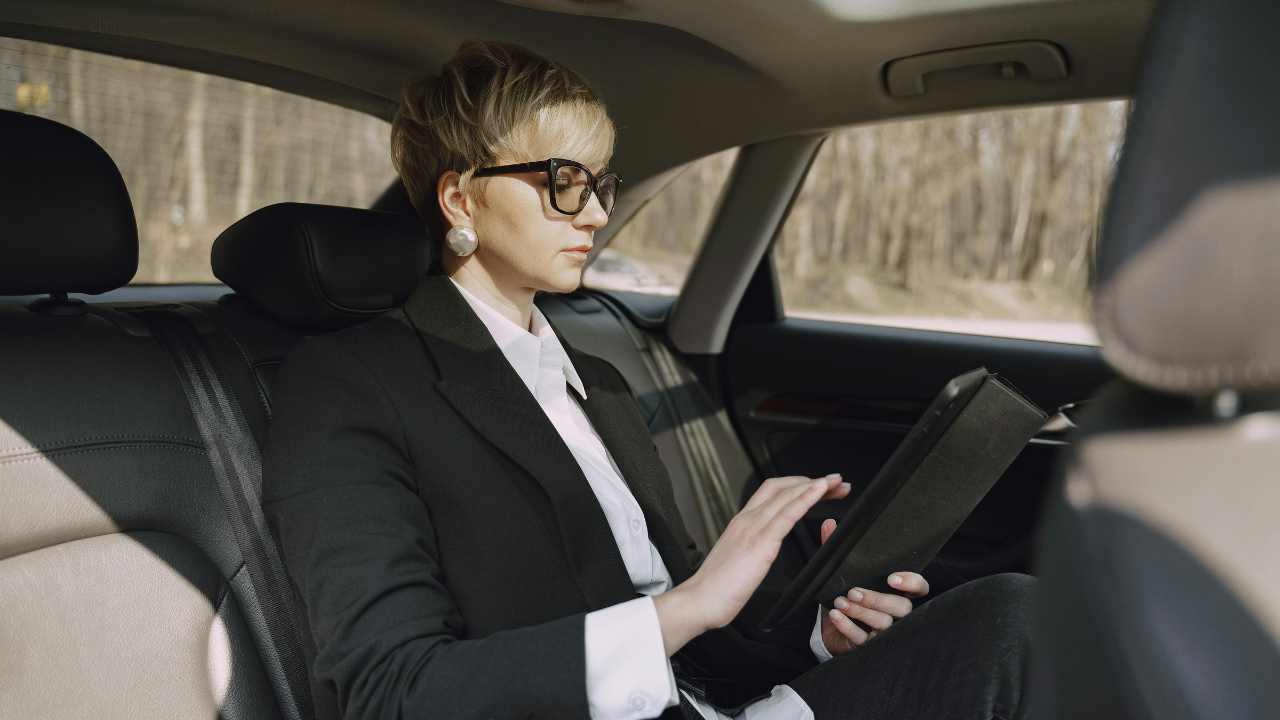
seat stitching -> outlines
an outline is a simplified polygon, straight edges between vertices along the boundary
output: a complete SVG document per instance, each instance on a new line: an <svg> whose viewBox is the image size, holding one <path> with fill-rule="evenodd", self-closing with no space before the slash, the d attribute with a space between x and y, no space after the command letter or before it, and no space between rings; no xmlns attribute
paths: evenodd
<svg viewBox="0 0 1280 720"><path fill-rule="evenodd" d="M38 451L33 451L35 455L31 457L24 457L20 459L0 459L0 465L8 465L39 461L51 457L72 455L116 449L170 449L205 454L205 450L201 448L169 444L152 443L141 445L103 445L81 449L68 450L45 453Z"/></svg>
<svg viewBox="0 0 1280 720"><path fill-rule="evenodd" d="M272 413L263 388L254 370L255 366L245 350L234 334L227 330L223 329L223 333L229 338L239 351L246 364L251 370L250 374L259 398L268 420L272 420Z"/></svg>
<svg viewBox="0 0 1280 720"><path fill-rule="evenodd" d="M6 448L0 449L0 454L13 452L37 450L69 446L81 443L105 440L126 440L130 439L149 440L172 440L193 443L198 441L188 437L163 435L151 435L130 435L96 436L77 438L50 443L31 445L22 447Z"/></svg>

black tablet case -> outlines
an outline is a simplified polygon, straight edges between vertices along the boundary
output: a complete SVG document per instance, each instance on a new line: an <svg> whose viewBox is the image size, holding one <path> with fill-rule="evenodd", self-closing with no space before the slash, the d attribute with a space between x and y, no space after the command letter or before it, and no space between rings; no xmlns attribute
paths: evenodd
<svg viewBox="0 0 1280 720"><path fill-rule="evenodd" d="M1045 422L1047 415L1008 382L980 368L951 380L840 522L834 535L823 545L761 623L762 629L770 630L813 597L829 608L831 601L854 587L888 591L887 576L894 572L923 570Z"/></svg>

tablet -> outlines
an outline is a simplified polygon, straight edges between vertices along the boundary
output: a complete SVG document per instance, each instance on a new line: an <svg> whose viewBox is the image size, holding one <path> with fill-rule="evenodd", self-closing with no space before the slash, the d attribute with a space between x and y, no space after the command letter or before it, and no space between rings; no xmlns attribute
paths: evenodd
<svg viewBox="0 0 1280 720"><path fill-rule="evenodd" d="M886 577L896 571L922 571L1045 422L1046 414L1005 380L980 367L949 381L840 521L832 536L823 544L759 625L764 630L771 630L814 598L828 608L833 600L854 587L889 591Z"/></svg>

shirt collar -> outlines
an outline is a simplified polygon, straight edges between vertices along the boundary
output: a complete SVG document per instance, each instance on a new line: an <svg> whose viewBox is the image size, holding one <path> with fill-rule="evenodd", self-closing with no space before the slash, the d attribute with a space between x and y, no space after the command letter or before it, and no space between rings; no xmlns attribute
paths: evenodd
<svg viewBox="0 0 1280 720"><path fill-rule="evenodd" d="M532 332L523 329L450 278L451 281L487 328L501 351L531 393L536 393L536 382L540 364L560 367L568 383L582 398L586 399L586 392L580 377L550 324L535 305L532 309Z"/></svg>

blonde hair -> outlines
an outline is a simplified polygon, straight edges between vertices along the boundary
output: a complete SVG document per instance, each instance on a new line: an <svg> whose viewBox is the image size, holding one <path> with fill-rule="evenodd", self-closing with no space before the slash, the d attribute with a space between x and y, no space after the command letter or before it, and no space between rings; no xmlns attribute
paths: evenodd
<svg viewBox="0 0 1280 720"><path fill-rule="evenodd" d="M583 77L558 63L517 44L473 39L463 42L455 54L442 68L439 80L426 76L408 79L391 128L391 155L414 206L432 229L443 230L444 221L437 202L438 179L450 170L460 173L459 190L482 198L488 178L472 178L473 173L504 155L517 162L546 160L529 154L536 149L582 163L594 170L607 164L614 147L615 131L601 97Z"/></svg>

